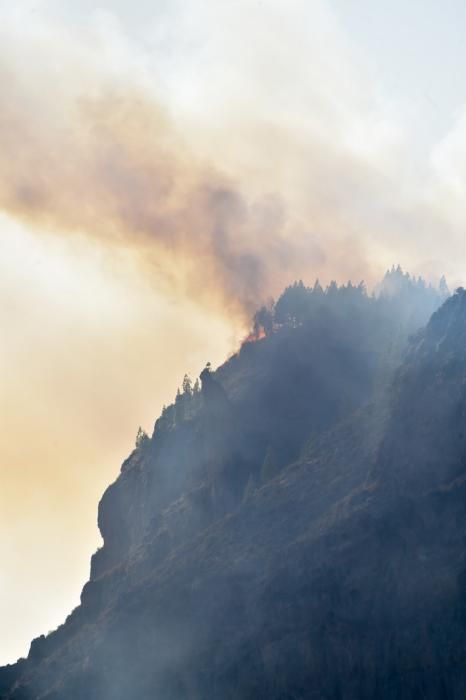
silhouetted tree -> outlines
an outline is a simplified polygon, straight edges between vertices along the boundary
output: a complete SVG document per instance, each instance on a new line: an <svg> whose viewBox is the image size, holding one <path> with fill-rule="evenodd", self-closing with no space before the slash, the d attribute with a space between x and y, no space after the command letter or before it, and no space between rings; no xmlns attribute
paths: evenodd
<svg viewBox="0 0 466 700"><path fill-rule="evenodd" d="M307 318L309 311L310 290L304 286L302 280L301 280L288 287L285 290L278 300L275 306L275 319L278 324L284 324L294 326L298 326Z"/></svg>
<svg viewBox="0 0 466 700"><path fill-rule="evenodd" d="M200 374L200 378L202 385L202 389L204 389L206 384L208 383L211 378L212 371L211 370L211 363L207 362L205 367Z"/></svg>
<svg viewBox="0 0 466 700"><path fill-rule="evenodd" d="M145 431L140 427L139 426L137 433L135 443L136 448L140 448L144 446L149 440L149 437Z"/></svg>
<svg viewBox="0 0 466 700"><path fill-rule="evenodd" d="M184 376L182 385L183 395L190 396L192 396L193 391L192 388L192 382L190 378L186 373Z"/></svg>
<svg viewBox="0 0 466 700"><path fill-rule="evenodd" d="M324 292L324 291L320 283L318 277L315 281L312 292L315 297L319 297L323 296Z"/></svg>
<svg viewBox="0 0 466 700"><path fill-rule="evenodd" d="M442 276L439 283L439 292L442 298L445 299L450 296L450 291L447 284L446 279L444 275L442 275Z"/></svg>

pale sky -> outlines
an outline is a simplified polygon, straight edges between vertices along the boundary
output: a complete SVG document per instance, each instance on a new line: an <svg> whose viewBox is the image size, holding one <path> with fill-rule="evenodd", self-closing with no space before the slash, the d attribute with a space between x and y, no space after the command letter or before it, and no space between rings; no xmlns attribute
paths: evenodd
<svg viewBox="0 0 466 700"><path fill-rule="evenodd" d="M25 655L32 638L57 626L77 602L99 539L96 526L97 502L131 448L140 423L150 432L162 405L171 401L186 370L195 376L208 360L217 365L237 346L251 308L299 275L312 284L315 277L373 281L393 262L435 280L444 272L453 286L466 278L466 50L462 36L466 21L466 5L461 1L402 0L148 0L93 3L89 0L30 0L0 4L0 409L3 430L0 435L0 663Z"/></svg>

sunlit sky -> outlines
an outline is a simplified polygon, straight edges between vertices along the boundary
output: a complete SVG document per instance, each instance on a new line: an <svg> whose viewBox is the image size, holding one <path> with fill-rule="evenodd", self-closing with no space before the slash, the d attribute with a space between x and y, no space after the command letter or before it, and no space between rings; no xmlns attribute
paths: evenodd
<svg viewBox="0 0 466 700"><path fill-rule="evenodd" d="M90 556L100 542L96 525L97 501L132 447L139 424L150 432L162 405L171 401L186 370L194 377L209 360L217 366L237 347L252 307L297 277L373 282L394 261L435 281L444 272L453 286L466 278L466 52L464 41L466 5L458 0L442 3L431 0L232 0L120 0L113 2L19 0L0 4L0 462L0 664L26 654L32 638L57 626L77 603L89 570Z"/></svg>

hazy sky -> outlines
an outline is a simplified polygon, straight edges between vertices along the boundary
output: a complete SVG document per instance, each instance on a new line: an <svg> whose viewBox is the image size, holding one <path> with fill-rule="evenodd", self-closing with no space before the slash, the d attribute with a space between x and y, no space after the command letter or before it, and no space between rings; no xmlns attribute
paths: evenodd
<svg viewBox="0 0 466 700"><path fill-rule="evenodd" d="M444 272L453 285L466 278L466 53L462 33L466 20L464 2L377 0L145 0L96 3L86 0L0 2L0 417L0 556L0 663L26 653L31 638L56 626L75 605L99 539L95 523L98 499L132 446L139 423L150 431L163 403L171 401L185 371L197 374L208 360L217 365L237 346L251 308L297 276L373 281L393 261L435 280Z"/></svg>

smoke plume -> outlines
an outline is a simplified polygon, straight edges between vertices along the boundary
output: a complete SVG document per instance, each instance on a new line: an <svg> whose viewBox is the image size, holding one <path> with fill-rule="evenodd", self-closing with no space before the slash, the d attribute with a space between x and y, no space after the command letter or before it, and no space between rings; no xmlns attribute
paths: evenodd
<svg viewBox="0 0 466 700"><path fill-rule="evenodd" d="M11 39L6 41L0 55L0 209L41 232L52 232L63 237L72 233L94 237L101 243L137 250L142 268L170 292L188 294L204 304L219 304L243 315L294 277L336 270L337 274L363 276L368 268L354 235L340 232L327 244L328 231L318 231L327 203L315 202L310 192L311 214L305 222L290 211L289 204L280 192L280 181L273 178L254 187L254 178L223 166L221 144L215 158L199 149L193 129L183 128L143 81L129 81L98 66L98 58L79 45L66 46L48 26L39 36L27 37L26 50L21 65ZM276 170L284 172L283 135L266 129L259 140L264 144L275 142ZM229 147L225 144L225 158L238 137L244 141L236 150L246 152L257 136L245 129L238 116L238 135L231 135ZM289 151L300 150L287 136ZM62 63L58 70L54 56L60 54ZM308 157L320 160L315 147ZM331 265L329 246L335 248Z"/></svg>

